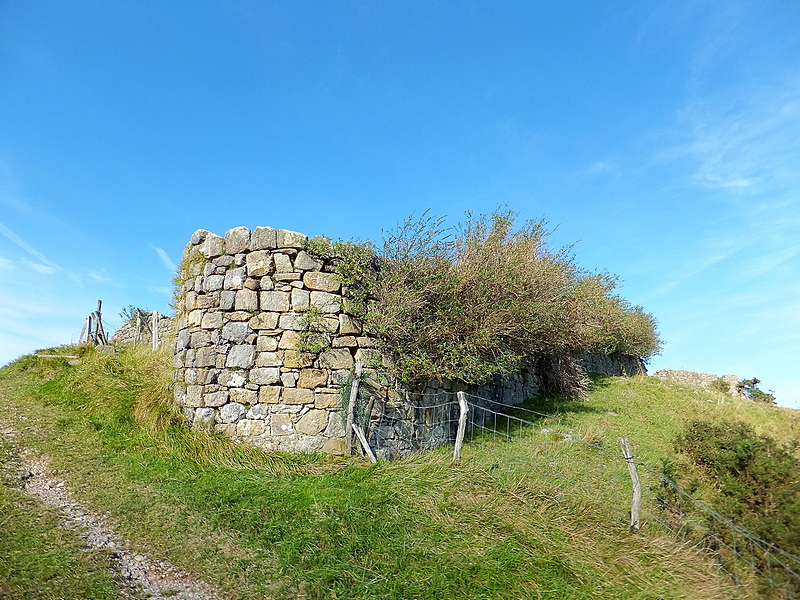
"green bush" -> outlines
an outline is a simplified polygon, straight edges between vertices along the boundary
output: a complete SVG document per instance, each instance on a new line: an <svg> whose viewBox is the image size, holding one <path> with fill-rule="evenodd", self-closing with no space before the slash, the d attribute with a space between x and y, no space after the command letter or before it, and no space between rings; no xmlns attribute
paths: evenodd
<svg viewBox="0 0 800 600"><path fill-rule="evenodd" d="M399 376L409 382L448 378L481 384L497 374L516 371L534 357L561 357L551 362L567 375L576 370L568 365L574 355L587 352L618 353L648 358L659 351L660 343L652 317L612 293L617 281L607 274L587 273L576 266L569 249L551 249L546 242L549 232L544 221L529 221L515 228L516 213L500 209L491 215L471 216L455 227L445 227L443 218L424 215L418 219L411 218L385 236L382 252L375 253L368 244L337 244L337 270L355 307L362 307L370 331L384 341L386 348L394 353ZM565 389L579 392L584 388L567 385Z"/></svg>
<svg viewBox="0 0 800 600"><path fill-rule="evenodd" d="M760 380L756 378L751 379L743 380L738 383L737 387L744 396L749 399L770 404L775 404L776 400L774 394L765 392L756 387Z"/></svg>

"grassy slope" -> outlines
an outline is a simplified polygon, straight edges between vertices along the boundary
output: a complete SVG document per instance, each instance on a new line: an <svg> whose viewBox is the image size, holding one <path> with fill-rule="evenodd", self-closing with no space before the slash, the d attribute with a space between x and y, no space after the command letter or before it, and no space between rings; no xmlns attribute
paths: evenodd
<svg viewBox="0 0 800 600"><path fill-rule="evenodd" d="M116 356L86 355L80 367L67 367L63 360L26 357L0 371L0 414L14 415L22 443L50 455L79 498L114 515L119 531L186 568L219 583L236 598L289 597L328 598L735 598L738 593L711 565L655 528L633 535L623 525L625 503L599 470L581 472L580 449L563 451L564 444L517 442L490 451L478 443L466 449L460 466L450 466L447 449L409 460L366 466L359 460L337 460L312 456L283 456L249 451L222 439L189 435L173 424L158 402L168 387L167 359L135 350ZM553 428L567 429L613 448L617 435L630 435L638 455L651 464L669 451L682 419L691 415L736 416L755 423L760 431L780 438L797 433L797 414L641 378L605 380L597 384L586 402L534 404L537 410L564 413ZM544 477L515 459L530 452L553 462L559 453L573 453L567 480Z"/></svg>

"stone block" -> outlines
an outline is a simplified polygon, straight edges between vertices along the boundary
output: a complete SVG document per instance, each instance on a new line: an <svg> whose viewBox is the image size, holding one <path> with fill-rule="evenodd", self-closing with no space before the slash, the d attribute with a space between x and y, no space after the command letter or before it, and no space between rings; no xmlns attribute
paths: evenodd
<svg viewBox="0 0 800 600"><path fill-rule="evenodd" d="M227 356L225 366L229 368L237 368L248 369L252 367L255 361L255 346L247 344L232 346Z"/></svg>
<svg viewBox="0 0 800 600"><path fill-rule="evenodd" d="M344 455L346 451L346 442L344 438L330 438L326 439L321 449L321 451L328 454L337 455Z"/></svg>
<svg viewBox="0 0 800 600"><path fill-rule="evenodd" d="M295 350L285 350L283 354L283 366L287 368L303 368L312 366L313 362L313 355L306 353L302 353Z"/></svg>
<svg viewBox="0 0 800 600"><path fill-rule="evenodd" d="M341 284L337 275L330 273L326 273L311 271L304 273L302 280L305 286L311 290L326 292L335 292L339 291Z"/></svg>
<svg viewBox="0 0 800 600"><path fill-rule="evenodd" d="M284 331L280 339L278 346L279 349L294 350L297 346L299 342L300 344L302 337L295 331Z"/></svg>
<svg viewBox="0 0 800 600"><path fill-rule="evenodd" d="M274 264L272 254L265 250L260 250L249 253L246 257L247 275L251 277L259 278L270 275L274 272Z"/></svg>
<svg viewBox="0 0 800 600"><path fill-rule="evenodd" d="M212 431L216 418L216 411L212 408L197 408L194 412L192 427L192 430L197 431Z"/></svg>
<svg viewBox="0 0 800 600"><path fill-rule="evenodd" d="M274 289L274 282L270 277L266 276L259 279L259 286L262 291L270 291Z"/></svg>
<svg viewBox="0 0 800 600"><path fill-rule="evenodd" d="M191 336L189 344L191 348L199 348L207 346L212 343L212 333L206 330L201 331L197 331L191 334Z"/></svg>
<svg viewBox="0 0 800 600"><path fill-rule="evenodd" d="M340 312L341 302L341 296L327 292L321 291L312 291L310 294L310 303L318 308L322 312L328 314L334 314Z"/></svg>
<svg viewBox="0 0 800 600"><path fill-rule="evenodd" d="M226 254L213 259L212 261L215 266L222 267L226 268L233 264L235 260L233 256Z"/></svg>
<svg viewBox="0 0 800 600"><path fill-rule="evenodd" d="M192 310L189 314L187 320L187 325L190 327L195 327L200 326L202 320L205 312L201 310Z"/></svg>
<svg viewBox="0 0 800 600"><path fill-rule="evenodd" d="M241 419L237 424L236 435L246 437L258 436L264 434L266 430L266 423L262 420Z"/></svg>
<svg viewBox="0 0 800 600"><path fill-rule="evenodd" d="M272 335L268 335L263 332L259 332L257 339L257 350L260 352L271 352L277 350L278 346L278 338Z"/></svg>
<svg viewBox="0 0 800 600"><path fill-rule="evenodd" d="M339 324L339 333L342 335L352 335L359 336L362 332L362 326L358 320L346 314L338 314Z"/></svg>
<svg viewBox="0 0 800 600"><path fill-rule="evenodd" d="M246 227L234 227L227 231L225 237L225 244L226 252L230 255L239 254L249 247L250 241L250 230Z"/></svg>
<svg viewBox="0 0 800 600"><path fill-rule="evenodd" d="M349 350L345 349L331 349L321 354L319 358L319 364L320 368L334 370L346 369L349 370L353 368L354 364L353 358Z"/></svg>
<svg viewBox="0 0 800 600"><path fill-rule="evenodd" d="M194 366L197 367L214 367L216 364L217 353L215 347L204 347L197 350L195 355Z"/></svg>
<svg viewBox="0 0 800 600"><path fill-rule="evenodd" d="M290 273L294 271L291 259L288 255L281 253L274 253L273 258L275 265L275 273Z"/></svg>
<svg viewBox="0 0 800 600"><path fill-rule="evenodd" d="M270 414L269 405L259 403L251 407L246 414L244 418L251 419L266 420Z"/></svg>
<svg viewBox="0 0 800 600"><path fill-rule="evenodd" d="M356 337L352 336L343 336L341 337L334 338L332 346L335 348L346 348L357 347L358 345Z"/></svg>
<svg viewBox="0 0 800 600"><path fill-rule="evenodd" d="M257 251L260 250L275 249L277 247L276 230L270 227L256 227L256 229L251 233L249 249Z"/></svg>
<svg viewBox="0 0 800 600"><path fill-rule="evenodd" d="M335 412L320 411L327 413L327 423L324 431L324 435L329 438L333 438L344 437L345 433L345 424L340 414Z"/></svg>
<svg viewBox="0 0 800 600"><path fill-rule="evenodd" d="M313 404L314 400L314 395L312 391L308 389L296 388L285 388L282 393L281 400L282 404Z"/></svg>
<svg viewBox="0 0 800 600"><path fill-rule="evenodd" d="M235 402L231 402L223 406L219 411L217 418L218 422L225 423L232 423L237 421L247 412L247 408L243 405Z"/></svg>
<svg viewBox="0 0 800 600"><path fill-rule="evenodd" d="M279 436L288 435L294 432L291 415L285 414L273 414L270 419L270 431L273 436Z"/></svg>
<svg viewBox="0 0 800 600"><path fill-rule="evenodd" d="M337 393L325 393L315 392L314 399L314 406L319 409L334 410L338 410L342 408L342 402L341 395Z"/></svg>
<svg viewBox="0 0 800 600"><path fill-rule="evenodd" d="M217 377L218 384L228 387L235 388L244 386L247 380L242 371L221 370Z"/></svg>
<svg viewBox="0 0 800 600"><path fill-rule="evenodd" d="M319 369L302 369L299 374L299 377L297 381L297 387L311 389L323 386L327 383L327 378L328 374L327 371Z"/></svg>
<svg viewBox="0 0 800 600"><path fill-rule="evenodd" d="M255 365L257 367L280 367L283 363L276 352L272 351L263 351L257 353Z"/></svg>
<svg viewBox="0 0 800 600"><path fill-rule="evenodd" d="M229 391L229 396L231 401L237 403L245 405L252 405L257 403L257 391L241 388L231 388Z"/></svg>
<svg viewBox="0 0 800 600"><path fill-rule="evenodd" d="M290 305L290 295L288 292L278 291L262 291L260 295L261 297L261 310L264 311L285 312L289 311Z"/></svg>
<svg viewBox="0 0 800 600"><path fill-rule="evenodd" d="M229 311L233 309L235 300L235 291L227 290L221 292L220 303L220 309L224 311Z"/></svg>
<svg viewBox="0 0 800 600"><path fill-rule="evenodd" d="M220 275L209 275L204 278L203 288L205 292L210 292L222 289L224 282L224 276Z"/></svg>
<svg viewBox="0 0 800 600"><path fill-rule="evenodd" d="M188 385L186 388L185 404L186 406L195 408L203 406L203 385Z"/></svg>
<svg viewBox="0 0 800 600"><path fill-rule="evenodd" d="M195 246L202 244L203 242L210 233L209 231L201 229L197 229L192 235L190 239L190 244L187 244L185 252Z"/></svg>
<svg viewBox="0 0 800 600"><path fill-rule="evenodd" d="M262 312L250 318L249 325L252 330L274 329L277 327L279 318L281 313L273 312Z"/></svg>
<svg viewBox="0 0 800 600"><path fill-rule="evenodd" d="M258 400L260 404L275 404L279 402L282 389L280 386L261 386L258 391Z"/></svg>
<svg viewBox="0 0 800 600"><path fill-rule="evenodd" d="M302 331L306 327L304 320L303 315L298 313L284 313L280 315L278 327L283 330Z"/></svg>
<svg viewBox="0 0 800 600"><path fill-rule="evenodd" d="M248 289L242 289L236 292L234 307L236 311L253 311L258 310L258 292Z"/></svg>
<svg viewBox="0 0 800 600"><path fill-rule="evenodd" d="M311 410L301 417L296 426L296 430L300 433L315 436L320 434L326 427L328 423L328 415L327 411L313 409L315 410Z"/></svg>
<svg viewBox="0 0 800 600"><path fill-rule="evenodd" d="M379 350L369 349L363 349L361 348L356 351L355 357L356 361L360 362L366 366L375 365L382 365L382 355Z"/></svg>
<svg viewBox="0 0 800 600"><path fill-rule="evenodd" d="M246 322L229 322L222 327L221 334L222 339L238 344L243 343L252 331Z"/></svg>
<svg viewBox="0 0 800 600"><path fill-rule="evenodd" d="M292 310L300 312L300 311L304 311L309 307L310 301L310 293L306 290L294 288L291 292L291 304Z"/></svg>
<svg viewBox="0 0 800 600"><path fill-rule="evenodd" d="M219 407L225 405L228 401L229 396L227 391L216 391L218 392L206 393L204 396L204 403L206 407Z"/></svg>
<svg viewBox="0 0 800 600"><path fill-rule="evenodd" d="M208 233L201 247L201 252L208 258L213 258L225 254L225 239L212 233Z"/></svg>
<svg viewBox="0 0 800 600"><path fill-rule="evenodd" d="M208 295L200 295L196 297L195 304L195 308L203 310L214 308L215 304L215 294L210 294Z"/></svg>
<svg viewBox="0 0 800 600"><path fill-rule="evenodd" d="M228 270L224 277L223 288L226 290L238 290L243 288L247 278L243 267Z"/></svg>
<svg viewBox="0 0 800 600"><path fill-rule="evenodd" d="M320 271L323 266L323 260L313 257L305 251L300 251L295 258L294 265L295 269L306 271Z"/></svg>
<svg viewBox="0 0 800 600"><path fill-rule="evenodd" d="M256 290L260 289L260 284L261 278L257 278L247 277L244 281L244 287L251 290Z"/></svg>
<svg viewBox="0 0 800 600"><path fill-rule="evenodd" d="M277 248L288 248L303 249L308 239L306 235L296 232L288 230L277 230Z"/></svg>
<svg viewBox="0 0 800 600"><path fill-rule="evenodd" d="M298 374L293 371L288 371L290 372L285 372L280 375L280 379L283 386L287 388L292 388L296 387L296 382L298 378Z"/></svg>
<svg viewBox="0 0 800 600"><path fill-rule="evenodd" d="M376 338L363 336L361 337L357 337L357 341L360 348L375 348L379 347L379 342Z"/></svg>
<svg viewBox="0 0 800 600"><path fill-rule="evenodd" d="M201 323L200 324L203 329L216 329L222 327L223 323L223 313L218 311L212 312L207 312L203 314Z"/></svg>
<svg viewBox="0 0 800 600"><path fill-rule="evenodd" d="M176 350L181 350L185 349L189 347L190 337L191 335L189 329L183 329L178 332L176 339Z"/></svg>
<svg viewBox="0 0 800 600"><path fill-rule="evenodd" d="M291 284L300 280L300 273L291 272L287 273L283 272L284 273L276 273L274 276L274 280L282 282L288 282L291 286Z"/></svg>
<svg viewBox="0 0 800 600"><path fill-rule="evenodd" d="M261 368L256 368L250 370L249 379L252 383L259 385L271 385L280 382L280 370L276 367L263 367Z"/></svg>

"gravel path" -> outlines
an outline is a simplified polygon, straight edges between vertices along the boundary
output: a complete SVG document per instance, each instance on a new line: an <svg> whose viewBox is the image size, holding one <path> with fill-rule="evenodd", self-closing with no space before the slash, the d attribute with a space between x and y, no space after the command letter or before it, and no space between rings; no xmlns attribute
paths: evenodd
<svg viewBox="0 0 800 600"><path fill-rule="evenodd" d="M132 550L132 546L126 539L115 533L106 516L91 511L71 497L64 480L49 475L48 456L38 456L30 449L20 448L18 474L24 482L25 492L43 504L58 509L61 527L74 530L86 543L88 547L101 550L110 558L110 568L124 598L149 598L153 600L219 600L223 595L211 585L177 568L169 563ZM15 444L15 431L7 426L3 426L2 435Z"/></svg>

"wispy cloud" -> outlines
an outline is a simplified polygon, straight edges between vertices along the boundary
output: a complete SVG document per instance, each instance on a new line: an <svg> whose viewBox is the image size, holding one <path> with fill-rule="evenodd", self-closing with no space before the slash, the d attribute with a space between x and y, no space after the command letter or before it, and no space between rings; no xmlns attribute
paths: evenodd
<svg viewBox="0 0 800 600"><path fill-rule="evenodd" d="M9 270L14 268L13 262L11 260L0 257L0 270Z"/></svg>
<svg viewBox="0 0 800 600"><path fill-rule="evenodd" d="M0 233L5 237L28 253L36 258L45 266L55 269L59 268L46 258L43 253L40 252L33 247L1 222L0 223Z"/></svg>
<svg viewBox="0 0 800 600"><path fill-rule="evenodd" d="M167 269L171 272L175 272L177 269L177 265L171 260L166 252L161 248L151 244L151 248L155 251Z"/></svg>
<svg viewBox="0 0 800 600"><path fill-rule="evenodd" d="M43 274L51 275L56 273L57 269L52 266L31 262L27 263L37 272Z"/></svg>

